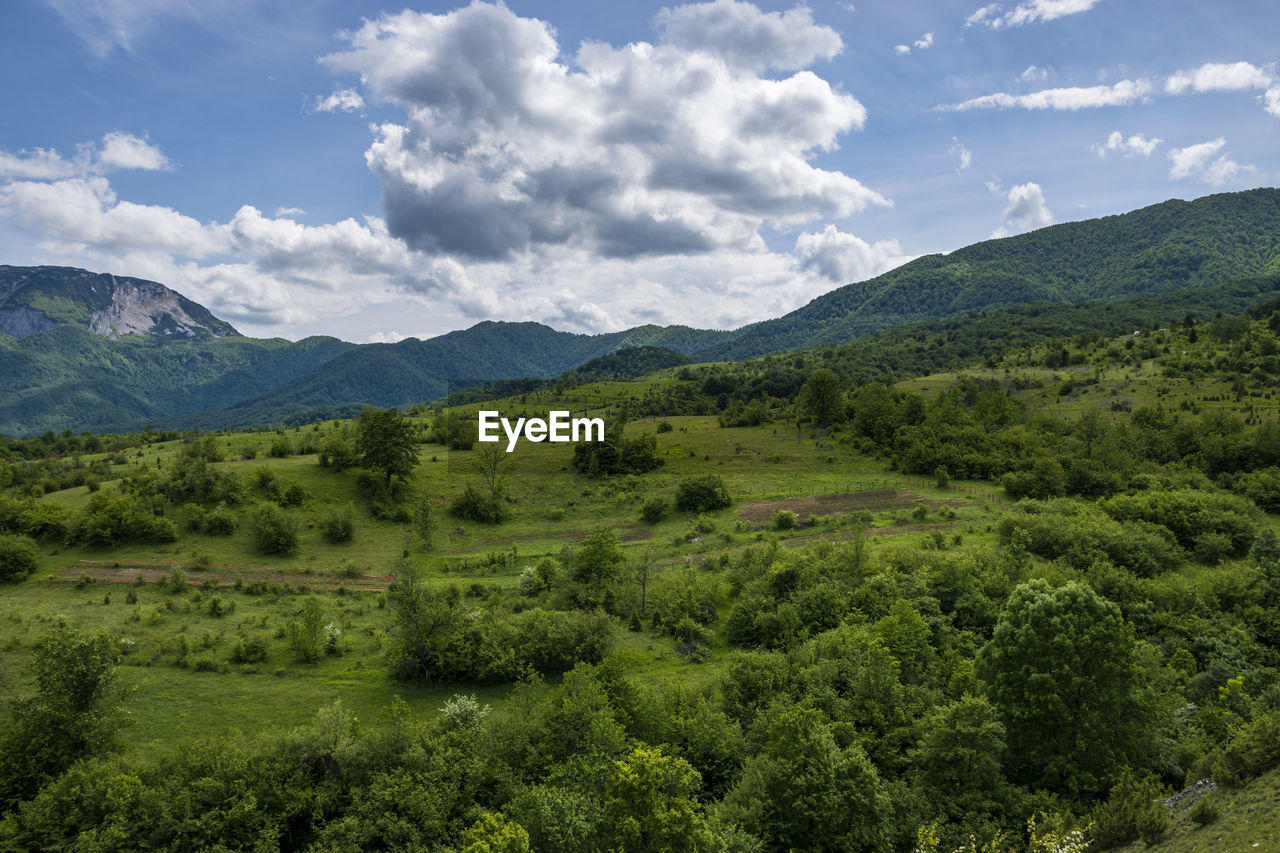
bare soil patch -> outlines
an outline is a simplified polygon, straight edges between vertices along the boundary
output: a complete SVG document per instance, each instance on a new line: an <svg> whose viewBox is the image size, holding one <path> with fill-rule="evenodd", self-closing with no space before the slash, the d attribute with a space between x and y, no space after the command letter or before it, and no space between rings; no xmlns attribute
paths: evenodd
<svg viewBox="0 0 1280 853"><path fill-rule="evenodd" d="M912 507L921 502L933 509L971 505L971 501L953 499L939 500L926 498L908 489L887 489L870 491L830 494L753 503L744 505L739 512L739 517L755 524L767 524L779 510L791 510L801 519L811 515L838 515L864 511L879 511Z"/></svg>

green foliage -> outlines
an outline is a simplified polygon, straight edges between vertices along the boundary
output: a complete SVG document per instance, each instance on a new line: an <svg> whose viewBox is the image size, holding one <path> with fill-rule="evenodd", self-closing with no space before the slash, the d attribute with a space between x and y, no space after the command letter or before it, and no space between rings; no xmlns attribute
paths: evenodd
<svg viewBox="0 0 1280 853"><path fill-rule="evenodd" d="M645 522L652 525L661 521L667 513L670 505L667 499L660 497L654 497L647 500L643 505L641 509L641 519Z"/></svg>
<svg viewBox="0 0 1280 853"><path fill-rule="evenodd" d="M615 576L626 561L613 530L606 528L601 528L588 535L580 547L574 551L570 565L571 579L588 589L588 599L594 602L599 601L605 584Z"/></svg>
<svg viewBox="0 0 1280 853"><path fill-rule="evenodd" d="M1100 850L1109 850L1143 838L1149 846L1155 844L1167 833L1170 823L1168 813L1162 801L1164 793L1152 778L1140 779L1127 768L1110 792L1108 799L1093 813L1093 843Z"/></svg>
<svg viewBox="0 0 1280 853"><path fill-rule="evenodd" d="M262 503L254 510L251 517L251 523L255 545L260 552L266 554L285 555L297 552L299 545L299 533L300 523L297 516L272 503Z"/></svg>
<svg viewBox="0 0 1280 853"><path fill-rule="evenodd" d="M912 756L912 763L923 791L949 815L959 817L977 813L994 813L1002 806L1009 793L1002 767L1002 759L1005 749L1006 731L990 703L984 698L965 696L949 704L935 708L922 722L922 734Z"/></svg>
<svg viewBox="0 0 1280 853"><path fill-rule="evenodd" d="M780 710L767 721L762 751L745 762L740 781L725 797L723 808L727 817L764 841L767 849L877 853L888 846L890 804L878 775L860 746L855 743L841 749L821 713L807 706L789 706Z"/></svg>
<svg viewBox="0 0 1280 853"><path fill-rule="evenodd" d="M20 535L8 535L0 534L0 582L18 581L35 572L38 567L39 550L36 542L29 537Z"/></svg>
<svg viewBox="0 0 1280 853"><path fill-rule="evenodd" d="M354 534L354 507L350 503L330 508L320 523L321 530L327 541L337 544L351 541Z"/></svg>
<svg viewBox="0 0 1280 853"><path fill-rule="evenodd" d="M450 506L450 512L458 517L485 524L501 524L508 516L508 511L503 500L483 492L472 484L468 484L464 489L463 494L454 500Z"/></svg>
<svg viewBox="0 0 1280 853"><path fill-rule="evenodd" d="M77 760L109 747L117 724L114 711L120 697L115 685L118 655L111 640L104 634L86 636L60 623L40 640L31 667L35 692L30 698L9 700L0 722L0 802L6 810L32 795Z"/></svg>
<svg viewBox="0 0 1280 853"><path fill-rule="evenodd" d="M681 480L677 486L675 501L676 508L681 511L696 513L709 512L730 506L732 502L723 479L717 475L710 474Z"/></svg>
<svg viewBox="0 0 1280 853"><path fill-rule="evenodd" d="M1050 790L1075 795L1103 790L1117 767L1140 756L1148 718L1137 711L1138 672L1133 636L1116 606L1075 581L1056 588L1039 578L1016 587L1005 604L991 638L977 657L977 671L1007 731L1011 773L1017 780Z"/></svg>
<svg viewBox="0 0 1280 853"><path fill-rule="evenodd" d="M574 469L588 475L599 476L626 474L642 474L654 470L663 464L663 460L657 456L656 438L647 432L633 439L624 439L622 425L614 423L607 429L603 441L583 441L575 445L572 463Z"/></svg>
<svg viewBox="0 0 1280 853"><path fill-rule="evenodd" d="M1213 777L1221 783L1232 786L1240 786L1250 779L1280 765L1280 710L1270 710L1242 726L1228 745L1217 753L1212 760Z"/></svg>
<svg viewBox="0 0 1280 853"><path fill-rule="evenodd" d="M603 804L603 823L608 829L607 849L630 853L646 853L659 850L674 853L694 853L723 850L723 844L712 833L695 797L701 786L701 777L685 760L665 755L660 749L640 746L617 763L605 789Z"/></svg>
<svg viewBox="0 0 1280 853"><path fill-rule="evenodd" d="M385 479L385 485L389 486L393 477L405 477L412 473L418 462L418 440L416 428L408 418L394 408L380 410L372 406L366 406L361 412L356 428L356 448L363 466L382 473Z"/></svg>
<svg viewBox="0 0 1280 853"><path fill-rule="evenodd" d="M341 472L360 463L360 454L357 448L355 440L348 428L342 427L325 436L321 442L318 459L320 465L332 468L336 472Z"/></svg>
<svg viewBox="0 0 1280 853"><path fill-rule="evenodd" d="M295 619L288 622L287 631L291 650L298 661L304 663L313 663L319 660L324 652L324 611L319 599L313 595L306 598Z"/></svg>
<svg viewBox="0 0 1280 853"><path fill-rule="evenodd" d="M821 368L813 372L803 386L797 399L797 405L817 427L824 427L843 419L844 399L840 381L834 372L826 368Z"/></svg>

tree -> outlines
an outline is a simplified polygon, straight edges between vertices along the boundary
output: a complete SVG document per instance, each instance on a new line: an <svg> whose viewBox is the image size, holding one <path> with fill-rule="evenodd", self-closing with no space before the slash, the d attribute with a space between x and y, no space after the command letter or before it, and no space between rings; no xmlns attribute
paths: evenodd
<svg viewBox="0 0 1280 853"><path fill-rule="evenodd" d="M695 798L701 787L701 776L684 759L664 755L660 748L640 746L634 749L625 759L615 762L615 770L606 785L604 801L604 825L612 837L607 849L630 853L646 853L650 851L670 853L723 850L723 845L707 827L706 819Z"/></svg>
<svg viewBox="0 0 1280 853"><path fill-rule="evenodd" d="M1034 579L1015 588L1002 611L990 641L980 650L975 666L1008 732L1011 776L1030 785L1073 795L1105 791L1110 775L1137 755L1145 717L1137 706L1138 672L1134 639L1117 606L1076 581L1054 589L1044 579Z"/></svg>
<svg viewBox="0 0 1280 853"><path fill-rule="evenodd" d="M488 491L491 502L497 503L504 494L506 475L502 468L508 457L506 451L497 444L487 444L476 452L475 463Z"/></svg>
<svg viewBox="0 0 1280 853"><path fill-rule="evenodd" d="M825 427L841 419L844 399L840 381L834 372L824 367L814 371L801 389L797 402L801 410L806 413L817 427Z"/></svg>
<svg viewBox="0 0 1280 853"><path fill-rule="evenodd" d="M86 636L60 622L39 644L31 668L34 679L34 696L12 702L0 719L0 806L10 807L32 795L77 760L110 746L116 723L112 713L121 696L115 684L118 657L112 640L104 634Z"/></svg>
<svg viewBox="0 0 1280 853"><path fill-rule="evenodd" d="M617 542L616 536L611 529L601 528L586 537L582 544L573 556L571 572L574 580L592 589L592 602L599 602L604 583L612 578L625 561L624 555Z"/></svg>
<svg viewBox="0 0 1280 853"><path fill-rule="evenodd" d="M446 591L438 591L428 586L419 569L403 561L397 569L395 581L387 591L388 603L393 615L388 653L388 660L393 676L404 679L420 679L429 683L444 669L448 646L461 621L456 595Z"/></svg>
<svg viewBox="0 0 1280 853"><path fill-rule="evenodd" d="M299 662L312 663L319 660L322 656L324 640L324 619L323 608L318 598L312 595L306 599L296 619L288 622L288 631L290 646Z"/></svg>
<svg viewBox="0 0 1280 853"><path fill-rule="evenodd" d="M393 476L406 477L413 472L418 462L417 437L415 426L407 417L394 408L380 410L372 406L366 406L362 411L357 423L356 445L362 464L366 467L383 473L385 486L390 486Z"/></svg>
<svg viewBox="0 0 1280 853"><path fill-rule="evenodd" d="M921 737L912 757L921 787L953 817L961 817L974 812L992 812L1000 806L1006 787L1001 761L1005 748L1005 728L999 721L995 710L986 699L967 696L937 708L923 721Z"/></svg>
<svg viewBox="0 0 1280 853"><path fill-rule="evenodd" d="M297 517L273 503L262 503L251 518L256 546L263 554L287 555L297 551L298 545L299 521Z"/></svg>
<svg viewBox="0 0 1280 853"><path fill-rule="evenodd" d="M739 783L724 797L724 815L764 841L767 849L841 853L877 853L888 848L890 804L875 769L857 742L842 749L836 742L830 727L820 710L796 704L779 712L769 721L763 750L745 763Z"/></svg>

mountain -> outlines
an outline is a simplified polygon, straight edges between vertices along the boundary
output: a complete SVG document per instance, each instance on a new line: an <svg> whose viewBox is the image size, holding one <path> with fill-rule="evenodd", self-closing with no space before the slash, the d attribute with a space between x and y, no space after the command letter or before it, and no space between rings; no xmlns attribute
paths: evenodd
<svg viewBox="0 0 1280 853"><path fill-rule="evenodd" d="M127 431L147 425L216 428L302 421L353 414L365 403L401 407L441 397L458 388L514 376L551 378L600 356L631 347L656 346L689 352L720 342L730 333L651 325L603 335L565 334L540 324L487 322L429 340L407 339L395 344L356 345L324 336L296 341L246 338L206 309L158 283L71 268L4 266L0 268L0 434L31 435L50 430Z"/></svg>
<svg viewBox="0 0 1280 853"><path fill-rule="evenodd" d="M924 256L870 280L841 287L784 316L741 328L730 338L699 353L700 358L735 360L774 352L846 342L873 331L909 322L944 318L1031 302L1068 304L1212 286L1232 280L1280 272L1280 190L1271 188L1207 196L1190 202L1173 200L1121 215L1056 225L1018 236L986 241L946 254Z"/></svg>
<svg viewBox="0 0 1280 853"><path fill-rule="evenodd" d="M136 334L191 340L240 335L230 324L212 315L208 310L162 284L141 279L104 274L68 267L19 267L0 265L0 331L19 338L58 327L73 326L110 338Z"/></svg>
<svg viewBox="0 0 1280 853"><path fill-rule="evenodd" d="M1280 275L1280 189L1261 189L1164 203L1121 215L1052 226L1024 235L979 243L945 255L925 256L871 280L839 288L788 314L729 332L649 325L602 335L570 334L535 323L486 322L432 339L358 345L320 336L296 342L247 338L197 304L158 283L61 267L0 267L0 433L26 435L52 430L132 430L148 423L176 427L228 427L299 422L354 413L362 403L401 407L489 381L519 377L552 378L595 359L630 347L662 347L701 361L736 360L786 350L846 343L884 329L1027 304L1070 305L1205 288L1243 279ZM869 339L868 346L912 347L907 338ZM865 351L856 358L869 371L882 361ZM988 323L983 334L1002 334Z"/></svg>

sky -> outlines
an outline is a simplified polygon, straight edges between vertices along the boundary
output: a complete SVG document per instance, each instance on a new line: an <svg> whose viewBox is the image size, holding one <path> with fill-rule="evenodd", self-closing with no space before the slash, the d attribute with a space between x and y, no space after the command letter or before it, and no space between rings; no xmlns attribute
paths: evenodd
<svg viewBox="0 0 1280 853"><path fill-rule="evenodd" d="M1167 200L1280 184L1280 19L1273 2L1093 0L775 2L732 0L684 4L558 0L391 5L347 0L6 0L0 20L0 263L68 265L164 282L252 336L297 339L319 333L361 343L429 337L487 320L537 321L565 331L598 333L648 323L730 328L781 315L840 285L865 280L913 258L1063 222L1117 214Z"/></svg>

